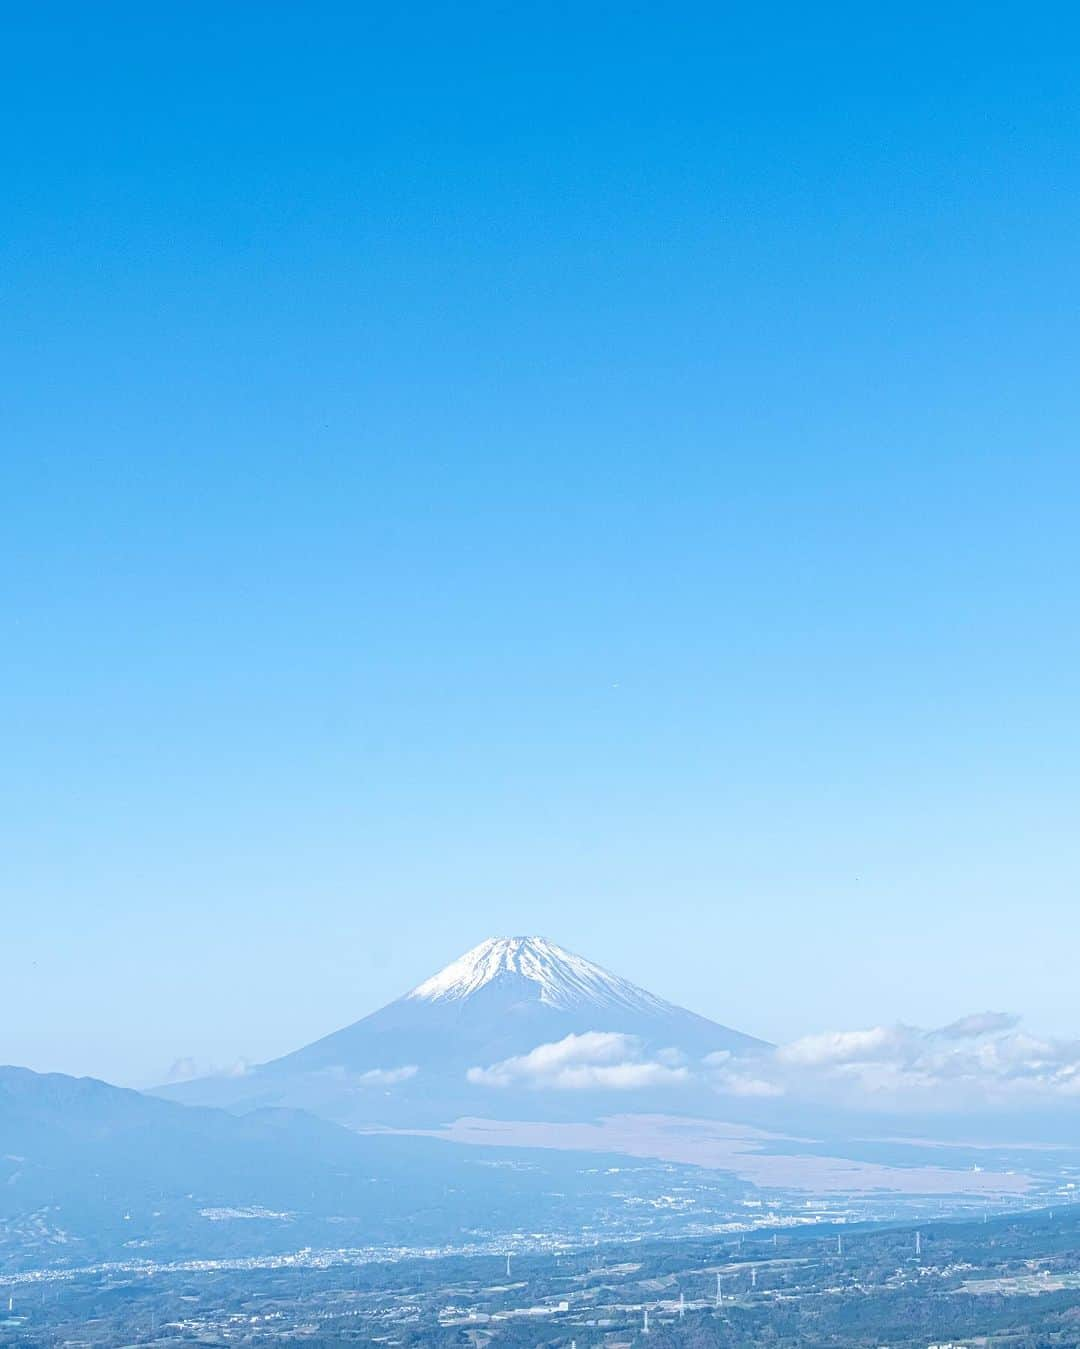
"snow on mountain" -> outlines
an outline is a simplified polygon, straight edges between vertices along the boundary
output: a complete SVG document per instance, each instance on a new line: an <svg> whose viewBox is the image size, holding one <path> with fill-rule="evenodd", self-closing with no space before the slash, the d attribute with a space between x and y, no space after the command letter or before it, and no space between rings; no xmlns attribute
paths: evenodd
<svg viewBox="0 0 1080 1349"><path fill-rule="evenodd" d="M637 1012L666 1014L674 1010L673 1005L542 937L489 938L410 991L407 998L430 1002L459 1001L475 994L504 975L516 975L536 985L539 1002L568 1012L586 1007L630 1009Z"/></svg>

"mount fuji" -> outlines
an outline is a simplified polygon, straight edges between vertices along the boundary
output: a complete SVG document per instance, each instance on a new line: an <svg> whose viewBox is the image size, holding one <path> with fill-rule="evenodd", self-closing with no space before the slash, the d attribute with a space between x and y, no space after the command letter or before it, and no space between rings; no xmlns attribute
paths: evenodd
<svg viewBox="0 0 1080 1349"><path fill-rule="evenodd" d="M641 1106L657 1087L682 1089L691 1076L683 1065L711 1056L736 1056L768 1050L768 1044L667 1001L543 937L489 938L401 997L343 1029L237 1077L204 1079L161 1089L162 1094L193 1103L248 1108L257 1105L292 1105L347 1123L397 1122L422 1117L491 1113L493 1107L521 1110L523 1095L535 1115L539 1098L566 1097L570 1085L595 1096L618 1094L624 1107L635 1093Z"/></svg>

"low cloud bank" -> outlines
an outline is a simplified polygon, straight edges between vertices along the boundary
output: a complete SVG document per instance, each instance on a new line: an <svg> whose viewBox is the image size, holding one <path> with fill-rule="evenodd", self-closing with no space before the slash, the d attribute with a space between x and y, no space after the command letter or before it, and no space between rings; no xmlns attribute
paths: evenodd
<svg viewBox="0 0 1080 1349"><path fill-rule="evenodd" d="M940 1028L926 1029L902 1024L826 1032L807 1036L770 1051L740 1057L722 1050L695 1061L673 1049L650 1050L635 1036L603 1031L574 1034L488 1066L475 1066L466 1073L469 1082L483 1087L572 1090L632 1090L646 1088L695 1088L740 1098L786 1097L858 1107L919 1110L1038 1105L1080 1098L1080 1041L1037 1037L1020 1028L1018 1018L1007 1013L985 1012L969 1015Z"/></svg>
<svg viewBox="0 0 1080 1349"><path fill-rule="evenodd" d="M946 1026L929 1030L902 1024L812 1035L780 1047L772 1057L772 1070L788 1093L812 1094L820 1088L854 1102L908 1104L919 1107L954 1106L968 1102L1007 1106L1080 1097L1080 1041L1035 1036L1020 1028L1017 1016L986 1011L968 1016Z"/></svg>

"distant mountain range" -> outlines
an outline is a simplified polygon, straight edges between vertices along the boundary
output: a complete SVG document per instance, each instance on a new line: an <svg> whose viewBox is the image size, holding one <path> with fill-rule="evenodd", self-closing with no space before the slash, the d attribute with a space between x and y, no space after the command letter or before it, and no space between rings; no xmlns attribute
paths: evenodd
<svg viewBox="0 0 1080 1349"><path fill-rule="evenodd" d="M104 1260L128 1262L280 1254L306 1247L321 1249L438 1245L542 1224L552 1229L592 1224L604 1213L624 1211L625 1159L611 1155L460 1145L427 1137L362 1135L295 1110L259 1109L243 1115L177 1104L94 1080L0 1066L0 1268L6 1275L52 1266L77 1267ZM744 1186L719 1178L709 1183L715 1193L734 1193ZM659 1174L659 1193L672 1183L670 1174Z"/></svg>
<svg viewBox="0 0 1080 1349"><path fill-rule="evenodd" d="M566 1114L571 1087L577 1114L584 1096L596 1110L606 1099L620 1108L649 1108L690 1087L684 1064L709 1056L744 1055L769 1049L766 1043L677 1006L541 937L489 938L403 996L349 1026L239 1077L204 1079L160 1089L175 1100L246 1109L254 1104L298 1106L349 1124L433 1122L458 1115L530 1111L533 1115Z"/></svg>
<svg viewBox="0 0 1080 1349"><path fill-rule="evenodd" d="M296 1110L266 1109L240 1115L212 1109L188 1107L94 1080L0 1066L0 1219L35 1212L66 1231L117 1229L129 1237L143 1234L153 1210L174 1210L179 1200L187 1207L259 1207L286 1213L299 1208L309 1215L353 1214L381 1221L387 1214L386 1194L370 1184L374 1174L414 1188L423 1171L424 1148L444 1161L451 1154L445 1146L424 1140L366 1137ZM420 1153L402 1145L424 1143Z"/></svg>

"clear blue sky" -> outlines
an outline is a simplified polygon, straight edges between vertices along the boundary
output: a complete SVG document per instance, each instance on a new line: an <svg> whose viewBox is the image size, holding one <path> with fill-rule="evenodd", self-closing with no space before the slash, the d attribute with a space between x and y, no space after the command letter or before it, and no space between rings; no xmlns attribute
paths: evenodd
<svg viewBox="0 0 1080 1349"><path fill-rule="evenodd" d="M983 1006L1016 1010L1042 1031L1077 1032L1078 857L1080 106L1066 6L293 5L42 5L8 13L0 65L3 508L0 821L5 960L0 989L0 1060L148 1083L183 1054L216 1064L279 1053L362 1015L487 935L540 932L709 1015L770 1038L899 1018L931 1024Z"/></svg>

